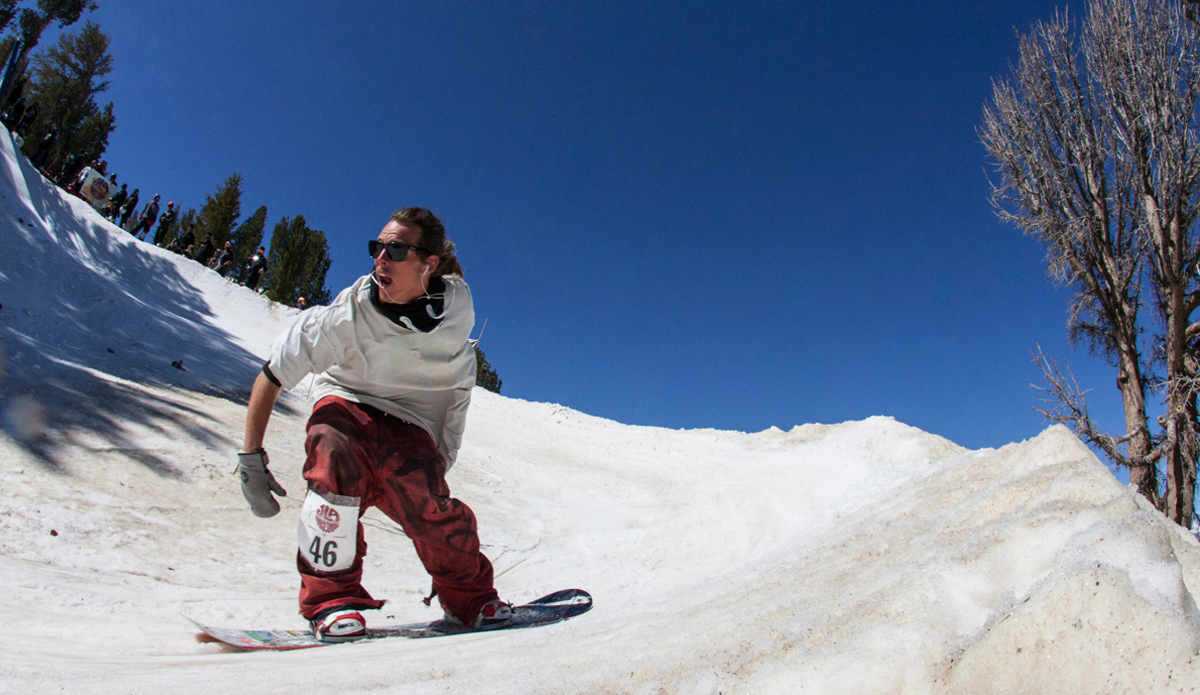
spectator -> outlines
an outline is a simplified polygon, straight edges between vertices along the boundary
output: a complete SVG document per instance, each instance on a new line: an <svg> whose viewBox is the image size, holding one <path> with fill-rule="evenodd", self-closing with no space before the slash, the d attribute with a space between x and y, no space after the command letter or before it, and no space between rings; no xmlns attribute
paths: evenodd
<svg viewBox="0 0 1200 695"><path fill-rule="evenodd" d="M168 203L168 210L163 213L160 219L157 231L154 237L154 242L156 246L161 246L164 239L175 219L177 214L173 201Z"/></svg>
<svg viewBox="0 0 1200 695"><path fill-rule="evenodd" d="M56 183L60 186L65 187L76 179L83 167L84 163L84 154L81 152L72 152L66 159L59 173Z"/></svg>
<svg viewBox="0 0 1200 695"><path fill-rule="evenodd" d="M259 247L258 251L250 260L247 265L245 286L252 290L256 290L261 277L266 268L265 247Z"/></svg>
<svg viewBox="0 0 1200 695"><path fill-rule="evenodd" d="M113 194L106 206L104 212L104 216L110 220L114 220L119 216L121 208L128 196L127 184L122 184L120 190Z"/></svg>
<svg viewBox="0 0 1200 695"><path fill-rule="evenodd" d="M212 257L215 249L207 233L195 255L194 259L202 264L207 265Z"/></svg>
<svg viewBox="0 0 1200 695"><path fill-rule="evenodd" d="M130 233L139 238L144 240L145 235L151 230L158 217L159 211L159 207L158 203L160 196L156 193L154 198L146 205L137 223Z"/></svg>
<svg viewBox="0 0 1200 695"><path fill-rule="evenodd" d="M59 134L58 126L54 126L43 138L36 153L33 158L32 162L36 168L41 169L47 156L51 153L57 141Z"/></svg>
<svg viewBox="0 0 1200 695"><path fill-rule="evenodd" d="M138 203L139 189L135 188L132 194L126 200L120 209L120 227L124 228L129 218L136 209Z"/></svg>
<svg viewBox="0 0 1200 695"><path fill-rule="evenodd" d="M210 265L214 269L222 276L227 276L234 268L234 259L231 241L226 241L223 249L215 257Z"/></svg>
<svg viewBox="0 0 1200 695"><path fill-rule="evenodd" d="M20 97L13 107L8 113L4 121L6 126L11 130L16 130L16 126L21 122L26 110L26 101L24 97Z"/></svg>
<svg viewBox="0 0 1200 695"><path fill-rule="evenodd" d="M39 112L37 104L35 103L26 110L24 116L18 124L17 129L18 134L23 137L28 128L32 126L38 119Z"/></svg>
<svg viewBox="0 0 1200 695"><path fill-rule="evenodd" d="M194 249L195 240L194 229L194 223L189 223L182 234L172 243L176 248L176 253L181 252L190 257Z"/></svg>
<svg viewBox="0 0 1200 695"><path fill-rule="evenodd" d="M307 308L306 302L306 298L304 296L300 296L292 305L292 308L303 310Z"/></svg>

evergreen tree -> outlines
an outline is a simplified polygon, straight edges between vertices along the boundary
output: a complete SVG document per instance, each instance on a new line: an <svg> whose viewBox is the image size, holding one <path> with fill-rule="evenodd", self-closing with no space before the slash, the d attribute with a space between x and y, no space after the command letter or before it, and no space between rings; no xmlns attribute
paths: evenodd
<svg viewBox="0 0 1200 695"><path fill-rule="evenodd" d="M193 208L188 208L187 211L183 212L178 223L178 229L182 231L190 225L198 224L199 217L197 211ZM197 241L198 242L202 239L198 228L193 231L196 233Z"/></svg>
<svg viewBox="0 0 1200 695"><path fill-rule="evenodd" d="M485 354L477 343L475 348L477 372L476 385L485 389L499 394L502 386L502 381L495 370L487 360Z"/></svg>
<svg viewBox="0 0 1200 695"><path fill-rule="evenodd" d="M64 28L76 22L85 11L95 10L98 6L93 0L38 0L36 9L23 8L19 14L19 37L22 42L17 61L16 70L17 75L24 73L29 63L29 56L37 45L44 30L53 23L57 22L59 28ZM0 104L6 103L17 80L13 80L4 93L0 93ZM9 12L15 10L15 2L10 4L5 0L0 8Z"/></svg>
<svg viewBox="0 0 1200 695"><path fill-rule="evenodd" d="M274 226L268 258L268 267L264 277L265 293L272 300L289 306L301 296L305 297L309 305L328 304L331 292L325 286L325 278L331 264L328 244L324 233L308 227L302 215L297 215L291 219L284 217Z"/></svg>
<svg viewBox="0 0 1200 695"><path fill-rule="evenodd" d="M17 14L16 7L18 0L0 0L0 30L7 28ZM6 61L8 52L11 50L11 45L8 49L3 51Z"/></svg>
<svg viewBox="0 0 1200 695"><path fill-rule="evenodd" d="M95 23L88 21L80 31L61 35L57 44L34 56L32 64L32 78L28 86L28 102L38 108L41 118L27 131L24 152L31 157L37 152L44 136L56 127L59 132L55 147L45 159L47 165L57 162L60 167L70 153L81 153L85 161L101 158L106 148L109 135L115 128L112 102L102 108L96 103L95 96L107 90L109 82L101 79L113 70L113 56L108 53L109 39Z"/></svg>
<svg viewBox="0 0 1200 695"><path fill-rule="evenodd" d="M235 230L231 237L233 252L239 263L238 272L238 278L243 279L245 264L257 250L262 243L263 236L267 214L267 206L261 206Z"/></svg>
<svg viewBox="0 0 1200 695"><path fill-rule="evenodd" d="M199 212L199 219L196 223L196 237L201 241L207 233L217 249L222 248L225 242L230 240L234 225L240 215L240 203L242 176L236 172L226 178L223 184L217 188L215 193L205 193L205 201Z"/></svg>

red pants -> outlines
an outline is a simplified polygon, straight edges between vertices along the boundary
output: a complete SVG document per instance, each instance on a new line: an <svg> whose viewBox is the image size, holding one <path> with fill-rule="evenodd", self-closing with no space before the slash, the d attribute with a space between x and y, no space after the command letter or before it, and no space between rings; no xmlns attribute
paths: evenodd
<svg viewBox="0 0 1200 695"><path fill-rule="evenodd" d="M332 396L319 400L307 424L306 459L303 474L311 490L344 498L360 498L359 515L372 505L396 522L411 539L445 611L467 624L473 621L484 604L499 597L493 586L493 566L481 552L474 514L465 504L451 497L445 480L446 466L431 437L423 429L369 406ZM366 547L362 524L358 523L356 556L347 570L323 572L311 565L302 547L297 560L301 576L300 613L310 620L335 608L375 609L385 602L373 599L360 583Z"/></svg>

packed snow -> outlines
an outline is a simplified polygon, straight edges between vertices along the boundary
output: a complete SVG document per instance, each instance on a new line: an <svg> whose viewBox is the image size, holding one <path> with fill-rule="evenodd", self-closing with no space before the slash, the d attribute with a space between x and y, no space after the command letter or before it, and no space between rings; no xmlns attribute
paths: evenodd
<svg viewBox="0 0 1200 695"><path fill-rule="evenodd" d="M562 588L583 587L596 597L593 611L570 621L538 629L420 640L391 639L292 652L242 652L199 639L184 615L221 627L305 628L296 606L296 524L301 501L304 422L311 404L303 386L281 400L266 439L274 471L289 492L280 515L264 521L250 514L233 475L247 392L272 339L295 314L193 262L132 238L41 178L0 131L0 546L5 644L0 662L0 692L133 693L754 693L969 693L1192 692L1200 682L1200 613L1192 596L1200 584L1200 545L1125 487L1066 429L1055 426L1028 441L976 452L887 418L750 433L637 427L592 417L559 405L521 401L477 390L451 488L476 511L502 597L519 602ZM430 583L402 533L374 511L365 520L369 549L364 584L389 605L367 616L373 624L418 622L441 616L420 601Z"/></svg>

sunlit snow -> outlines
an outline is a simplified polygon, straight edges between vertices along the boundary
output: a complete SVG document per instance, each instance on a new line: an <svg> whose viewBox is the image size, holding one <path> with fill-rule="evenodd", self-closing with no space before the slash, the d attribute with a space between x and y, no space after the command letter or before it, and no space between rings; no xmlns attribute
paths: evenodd
<svg viewBox="0 0 1200 695"><path fill-rule="evenodd" d="M296 606L295 529L302 494L303 428L309 404L303 387L281 400L266 442L276 474L290 493L275 519L252 516L231 473L242 432L245 396L270 342L294 314L188 260L135 240L39 177L0 131L0 580L3 584L0 692L133 693L855 693L979 693L1190 692L1200 681L1200 616L1192 594L1200 585L1200 545L1126 489L1063 427L997 450L972 451L887 418L752 433L636 427L596 418L558 405L520 401L476 390L463 452L448 479L454 493L475 509L502 596L517 602L570 586L590 590L596 607L585 616L545 628L416 641L397 639L286 653L244 653L200 641L183 615L224 627L303 628ZM420 602L430 583L404 536L376 512L367 517L366 586L390 604L367 618L374 623L416 622L441 616Z"/></svg>

